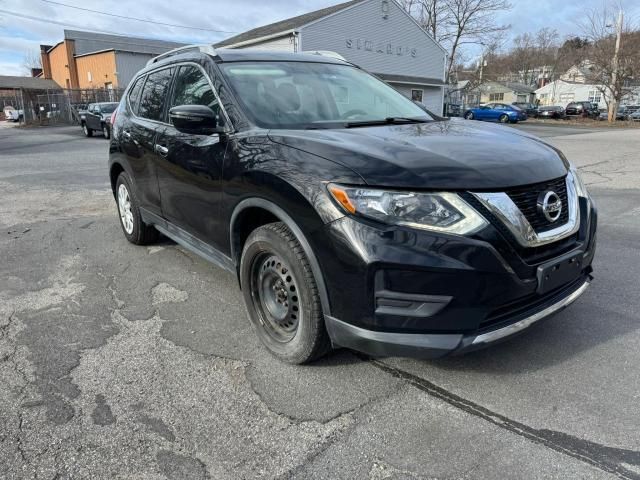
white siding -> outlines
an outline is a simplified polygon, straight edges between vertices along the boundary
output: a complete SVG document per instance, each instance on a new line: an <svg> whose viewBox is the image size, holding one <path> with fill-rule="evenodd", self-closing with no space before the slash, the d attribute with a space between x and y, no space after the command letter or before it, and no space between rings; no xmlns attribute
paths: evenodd
<svg viewBox="0 0 640 480"><path fill-rule="evenodd" d="M434 113L439 115L442 114L443 105L442 102L442 88L438 87L433 87L414 85L403 85L390 83L394 88L399 91L408 98L412 98L412 90L416 89L423 90L423 98L422 102L426 107Z"/></svg>
<svg viewBox="0 0 640 480"><path fill-rule="evenodd" d="M253 43L249 45L243 45L236 48L243 48L259 50L264 50L279 51L295 53L293 37L290 35L280 37L271 39L261 42L257 43Z"/></svg>
<svg viewBox="0 0 640 480"><path fill-rule="evenodd" d="M585 101L589 100L589 93L597 90L597 85L568 83L561 80L557 80L535 91L536 96L540 101L540 105L558 105L564 107L572 101ZM604 106L605 100L603 95L601 95L600 106Z"/></svg>
<svg viewBox="0 0 640 480"><path fill-rule="evenodd" d="M320 50L336 51L350 61L371 72L385 74L403 75L444 80L444 69L445 53L428 34L424 31L392 0L369 0L322 19L300 29L301 51ZM384 7L387 13L385 18Z"/></svg>

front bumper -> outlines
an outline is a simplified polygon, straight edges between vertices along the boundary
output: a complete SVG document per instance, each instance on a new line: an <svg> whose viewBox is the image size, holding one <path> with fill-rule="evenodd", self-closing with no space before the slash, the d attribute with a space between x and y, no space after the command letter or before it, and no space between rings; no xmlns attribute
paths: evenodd
<svg viewBox="0 0 640 480"><path fill-rule="evenodd" d="M395 356L425 358L435 358L447 355L456 355L483 348L518 334L535 323L548 317L564 309L580 297L588 288L591 277L583 279L567 294L533 313L528 313L521 319L517 319L512 323L484 333L479 332L474 334L415 334L384 332L380 332L364 329L344 322L330 316L325 316L325 323L329 334L334 344L355 350L375 356Z"/></svg>
<svg viewBox="0 0 640 480"><path fill-rule="evenodd" d="M591 265L595 251L597 215L592 205L585 201L580 204L582 221L578 232L569 238L535 249L521 249L492 225L472 238L445 235L397 227L382 228L346 217L328 225L311 239L325 277L331 308L324 321L334 346L346 347L373 355L433 357L466 352L498 342L563 309L585 292L591 279ZM563 284L541 294L538 273L544 266L561 258L576 255L581 259L576 275Z"/></svg>

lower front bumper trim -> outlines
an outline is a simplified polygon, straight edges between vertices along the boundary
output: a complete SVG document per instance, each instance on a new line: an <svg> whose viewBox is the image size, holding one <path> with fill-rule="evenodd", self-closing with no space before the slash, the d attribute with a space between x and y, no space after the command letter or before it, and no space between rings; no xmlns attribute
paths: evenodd
<svg viewBox="0 0 640 480"><path fill-rule="evenodd" d="M427 358L434 358L471 351L501 340L520 332L535 323L565 308L576 300L585 292L589 285L589 281L585 280L583 284L570 294L557 302L533 314L510 325L478 335L448 334L422 334L382 332L365 329L342 321L330 316L325 316L325 324L333 345L351 349L375 356L397 356Z"/></svg>

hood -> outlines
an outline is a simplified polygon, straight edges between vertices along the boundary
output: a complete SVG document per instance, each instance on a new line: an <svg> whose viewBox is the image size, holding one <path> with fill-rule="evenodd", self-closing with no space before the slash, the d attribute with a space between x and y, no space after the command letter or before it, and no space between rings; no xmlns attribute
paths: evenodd
<svg viewBox="0 0 640 480"><path fill-rule="evenodd" d="M383 187L461 190L495 190L547 181L567 174L567 165L561 153L536 137L509 127L464 120L452 119L433 123L323 130L272 130L269 134L272 141L290 146L344 165L359 174L367 184Z"/></svg>

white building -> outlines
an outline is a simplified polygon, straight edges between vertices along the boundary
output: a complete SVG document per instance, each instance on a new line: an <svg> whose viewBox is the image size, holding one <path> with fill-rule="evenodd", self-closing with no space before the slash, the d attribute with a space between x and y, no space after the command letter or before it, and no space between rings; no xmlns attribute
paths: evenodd
<svg viewBox="0 0 640 480"><path fill-rule="evenodd" d="M573 82L562 80L556 80L534 91L541 106L556 105L566 107L568 103L575 101L589 101L601 104L605 104L605 99L602 92L597 85Z"/></svg>
<svg viewBox="0 0 640 480"><path fill-rule="evenodd" d="M394 0L353 0L344 3L253 29L220 42L215 47L265 49L291 52L316 51L332 51L338 53L351 62L378 76L408 97L421 102L435 113L442 113L444 95L445 71L447 52Z"/></svg>

